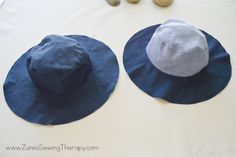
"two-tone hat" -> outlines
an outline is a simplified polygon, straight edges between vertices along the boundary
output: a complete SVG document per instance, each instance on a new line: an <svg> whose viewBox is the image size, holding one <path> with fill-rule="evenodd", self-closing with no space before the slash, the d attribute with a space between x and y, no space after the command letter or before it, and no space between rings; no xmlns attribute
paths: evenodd
<svg viewBox="0 0 236 157"><path fill-rule="evenodd" d="M4 84L4 92L6 101L11 110L20 117L30 122L48 125L52 125L68 123L82 118L87 116L95 111L106 102L113 90L118 80L119 70L118 63L116 57L110 48L103 43L99 41L86 36L74 35L61 36L57 35L49 35L42 40L39 44L31 48L16 61L10 70Z"/></svg>
<svg viewBox="0 0 236 157"><path fill-rule="evenodd" d="M160 98L173 103L182 104L192 104L207 100L213 97L223 90L229 82L231 75L231 71L230 56L222 46L219 41L204 31L198 29L188 23L181 20L168 20L166 22L146 28L138 32L130 38L125 47L124 50L123 60L126 71L131 79L139 88L152 97Z"/></svg>

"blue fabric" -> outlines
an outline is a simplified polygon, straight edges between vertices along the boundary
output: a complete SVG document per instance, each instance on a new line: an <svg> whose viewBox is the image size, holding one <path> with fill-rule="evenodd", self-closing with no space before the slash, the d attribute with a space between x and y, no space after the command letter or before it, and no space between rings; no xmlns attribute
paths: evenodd
<svg viewBox="0 0 236 157"><path fill-rule="evenodd" d="M134 35L129 40L126 45L124 51L123 60L125 68L128 74L131 79L139 88L152 97L161 98L172 103L183 104L191 104L196 103L207 100L213 97L223 90L228 83L231 77L231 71L230 56L216 39L207 33L202 31L206 37L208 43L209 49L209 62L208 66L195 75L188 77L178 77L166 74L157 69L150 61L147 56L146 51L146 47L152 36L155 31L160 25L155 25L144 29L138 32Z"/></svg>
<svg viewBox="0 0 236 157"><path fill-rule="evenodd" d="M67 37L78 42L79 46L69 46L70 44L74 44L74 42L70 43L70 41L61 44L50 42L52 38L60 41L57 36L52 36L48 39L44 40L39 44L26 52L14 63L8 74L4 84L4 92L6 101L11 110L17 115L30 122L48 125L54 125L68 123L85 117L92 113L105 103L114 89L118 79L119 73L118 63L116 57L110 48L103 43L89 37L76 35L70 35L65 37ZM59 54L51 54L49 52L44 60L55 61L66 63L67 66L60 68L56 67L58 71L56 73L50 72L50 64L37 62L37 57L42 57L39 52L43 53L37 48L48 44L47 48L54 53L58 51L54 49L59 49L62 51L66 51ZM69 52L73 47L79 51L78 54L72 54L77 61L69 60L67 61L62 53ZM80 66L79 71L72 72L72 76L65 74L64 69L68 68L68 66ZM34 65L39 72L45 72L47 69L49 74L53 76L44 76L44 78L40 78L40 74L33 74ZM64 76L69 76L69 80L62 81L57 78L61 78ZM63 84L71 86L73 87L69 89L64 88ZM30 76L32 74L34 82L42 82L38 84L34 84ZM63 85L57 89L61 92L58 92L52 88L57 88L57 85ZM45 83L45 81L50 81L55 83ZM81 51L79 50L84 49L87 54ZM38 86L46 88L41 89L37 88ZM65 46L64 50L60 45ZM55 62L52 65L58 66ZM73 84L77 81L80 84ZM37 67L41 65L41 70ZM46 87L47 84L52 86ZM49 79L44 80L45 77ZM54 59L51 57L57 57Z"/></svg>
<svg viewBox="0 0 236 157"><path fill-rule="evenodd" d="M93 64L90 59L88 50L84 48L78 41L64 36L54 35L50 35L45 37L40 44L30 49L29 54L26 61L27 67L28 72L35 86L44 93L45 91L54 95L61 95L65 93L69 89L75 86L83 85L92 69Z"/></svg>

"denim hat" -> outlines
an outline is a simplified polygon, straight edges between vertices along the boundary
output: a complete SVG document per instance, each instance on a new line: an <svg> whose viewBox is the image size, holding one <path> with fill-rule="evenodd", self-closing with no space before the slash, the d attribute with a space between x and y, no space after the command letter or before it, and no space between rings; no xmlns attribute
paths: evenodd
<svg viewBox="0 0 236 157"><path fill-rule="evenodd" d="M111 49L101 42L86 36L74 35L61 36L57 35L49 35L42 40L39 44L30 49L17 60L10 70L4 84L4 92L6 101L12 111L17 115L30 122L32 122L47 125L54 125L68 123L85 117L92 113L106 102L113 90L118 80L119 70L117 59Z"/></svg>
<svg viewBox="0 0 236 157"><path fill-rule="evenodd" d="M149 95L156 98L161 98L170 102L180 104L192 104L207 100L213 97L225 88L229 81L231 76L231 71L230 56L216 39L207 33L196 28L187 22L180 20L173 20L175 19L166 21L162 24L155 25L144 29L132 36L127 43L124 50L123 60L126 71L133 82L142 90Z"/></svg>

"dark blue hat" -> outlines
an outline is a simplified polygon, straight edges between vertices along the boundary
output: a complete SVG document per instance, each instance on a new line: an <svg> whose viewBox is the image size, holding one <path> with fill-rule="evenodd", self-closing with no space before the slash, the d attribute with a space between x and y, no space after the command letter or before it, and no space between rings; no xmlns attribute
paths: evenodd
<svg viewBox="0 0 236 157"><path fill-rule="evenodd" d="M123 60L125 69L129 76L136 86L152 97L161 98L171 103L184 104L192 104L207 100L213 97L223 90L228 83L231 77L231 70L230 57L219 41L207 33L194 28L194 27L180 20L170 20L161 25L159 24L144 29L138 32L129 39L124 49Z"/></svg>
<svg viewBox="0 0 236 157"><path fill-rule="evenodd" d="M6 101L12 111L17 115L28 121L46 125L54 125L68 123L85 117L92 113L105 103L114 89L118 79L119 71L118 63L116 57L110 48L101 42L86 36L72 35L65 36L51 35L46 37L37 45L31 48L18 59L12 67L8 74L4 84L4 92Z"/></svg>

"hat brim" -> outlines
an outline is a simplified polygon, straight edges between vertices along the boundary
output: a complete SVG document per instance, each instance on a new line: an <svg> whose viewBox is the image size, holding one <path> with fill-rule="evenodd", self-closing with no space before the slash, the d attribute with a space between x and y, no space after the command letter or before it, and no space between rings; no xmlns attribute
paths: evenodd
<svg viewBox="0 0 236 157"><path fill-rule="evenodd" d="M146 47L156 29L161 25L159 24L144 29L138 32L130 38L126 45L124 49L123 60L125 69L132 81L143 91L152 97L161 98L167 101L172 103L183 104L192 104L207 100L213 97L223 90L228 83L231 77L231 70L230 57L221 44L213 37L206 32L202 31L206 37L209 48L209 64L203 69L198 73L190 77L178 77L174 76L164 73L156 68L150 61L146 53Z"/></svg>
<svg viewBox="0 0 236 157"><path fill-rule="evenodd" d="M110 48L103 43L94 39L85 36L73 35L69 35L68 37L76 40L88 51L92 64L92 69L84 85L79 87L76 87L69 91L60 99L50 98L50 97L46 99L38 92L29 76L26 65L26 61L29 51L23 54L13 65L8 74L4 84L4 92L6 101L11 110L20 117L30 122L48 125L54 125L67 123L84 118L95 111L105 103L114 89L118 79L119 71L118 63L116 57Z"/></svg>

